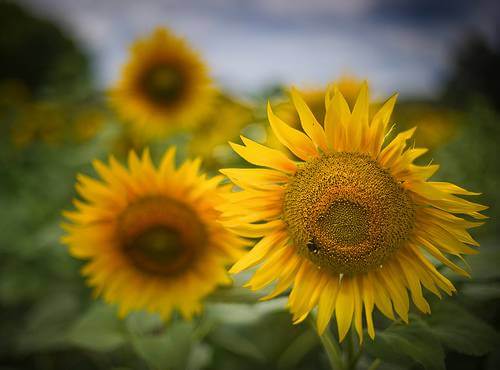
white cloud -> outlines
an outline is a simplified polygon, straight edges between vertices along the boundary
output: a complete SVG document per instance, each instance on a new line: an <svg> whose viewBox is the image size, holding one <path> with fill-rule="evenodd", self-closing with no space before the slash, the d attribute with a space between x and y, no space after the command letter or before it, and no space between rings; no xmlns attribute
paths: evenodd
<svg viewBox="0 0 500 370"><path fill-rule="evenodd" d="M235 90L249 91L278 82L301 84L324 84L344 71L370 79L376 87L385 92L399 90L410 94L427 93L433 89L436 75L444 68L451 40L458 31L443 25L438 29L423 30L399 24L370 21L367 15L376 0L312 0L308 1L286 0L258 0L251 2L220 0L209 2L198 0L180 1L162 1L26 0L39 11L59 20L89 49L95 58L101 83L106 84L115 79L125 58L128 45L137 37L149 32L157 25L166 25L187 38L206 58L216 78L223 84Z"/></svg>

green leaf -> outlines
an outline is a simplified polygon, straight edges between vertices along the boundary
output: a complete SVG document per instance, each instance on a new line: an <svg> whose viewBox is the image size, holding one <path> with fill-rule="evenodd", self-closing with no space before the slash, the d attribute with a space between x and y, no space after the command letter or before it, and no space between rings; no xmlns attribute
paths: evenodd
<svg viewBox="0 0 500 370"><path fill-rule="evenodd" d="M126 342L126 332L124 328L124 323L118 318L115 306L107 306L103 303L99 302L93 305L86 313L83 317L81 317L71 329L68 335L69 341L77 346L96 351L107 351L114 350Z"/></svg>
<svg viewBox="0 0 500 370"><path fill-rule="evenodd" d="M154 314L142 311L138 311L129 314L126 318L125 323L128 331L133 335L144 335L153 334L156 332L163 331L165 326L161 318L158 314Z"/></svg>
<svg viewBox="0 0 500 370"><path fill-rule="evenodd" d="M206 313L211 319L221 323L235 325L246 325L255 323L265 316L271 313L283 310L286 305L286 299L282 298L278 298L270 301L260 302L254 304L232 303L212 303L206 307Z"/></svg>
<svg viewBox="0 0 500 370"><path fill-rule="evenodd" d="M195 344L193 336L193 324L181 321L177 321L172 323L168 326L146 335L132 335L132 344L135 351L138 355L146 361L146 363L154 369L160 369L179 370L187 368L191 352Z"/></svg>
<svg viewBox="0 0 500 370"><path fill-rule="evenodd" d="M460 291L461 295L467 296L470 299L476 301L489 301L494 300L500 298L500 283L478 283L473 282L466 284L464 284Z"/></svg>
<svg viewBox="0 0 500 370"><path fill-rule="evenodd" d="M202 343L196 343L192 348L187 367L188 370L198 370L206 367L212 362L213 354L213 349L209 345Z"/></svg>
<svg viewBox="0 0 500 370"><path fill-rule="evenodd" d="M500 343L498 333L491 327L483 321L468 312L463 308L449 301L441 301L432 306L432 314L425 320L433 334L446 346L455 351L465 354L475 356L482 356L495 349Z"/></svg>
<svg viewBox="0 0 500 370"><path fill-rule="evenodd" d="M470 265L472 273L472 277L475 281L480 280L491 280L500 278L500 270L498 267L500 264L500 250L494 246L489 246L481 249L481 253L468 257L467 260Z"/></svg>
<svg viewBox="0 0 500 370"><path fill-rule="evenodd" d="M212 330L208 337L211 342L235 354L256 360L259 362L263 362L266 360L265 356L255 344L239 333L237 329L226 326L221 326Z"/></svg>
<svg viewBox="0 0 500 370"><path fill-rule="evenodd" d="M53 349L59 349L67 346L67 331L78 312L78 303L77 299L69 294L57 294L48 296L34 307L26 318L26 324L16 339L18 350L25 353Z"/></svg>
<svg viewBox="0 0 500 370"><path fill-rule="evenodd" d="M445 355L441 344L437 337L431 332L426 324L418 317L411 315L409 324L395 323L385 330L378 332L374 341L367 340L366 345L366 349L372 357L380 358L384 361L400 363L405 363L410 358L428 369L440 370L445 369L444 359Z"/></svg>
<svg viewBox="0 0 500 370"><path fill-rule="evenodd" d="M318 335L314 331L310 330L306 330L295 338L285 350L280 357L278 361L278 369L292 369L296 368L302 359L314 348L319 345Z"/></svg>
<svg viewBox="0 0 500 370"><path fill-rule="evenodd" d="M258 294L247 288L239 286L233 286L229 287L220 287L208 296L206 300L209 302L220 303L258 303L260 298L263 294Z"/></svg>

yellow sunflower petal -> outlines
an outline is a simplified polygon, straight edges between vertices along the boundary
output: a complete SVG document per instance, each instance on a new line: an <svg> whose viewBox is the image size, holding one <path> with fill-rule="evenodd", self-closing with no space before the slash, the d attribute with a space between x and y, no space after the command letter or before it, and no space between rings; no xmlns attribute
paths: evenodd
<svg viewBox="0 0 500 370"><path fill-rule="evenodd" d="M272 129L279 141L298 157L304 160L318 155L317 151L313 143L309 137L303 133L289 126L273 113L270 103L269 102L267 108L268 118Z"/></svg>
<svg viewBox="0 0 500 370"><path fill-rule="evenodd" d="M269 148L242 137L245 146L232 143L230 144L234 151L238 153L243 158L249 162L259 166L269 167L287 173L294 173L296 170L296 164L285 155L279 151Z"/></svg>
<svg viewBox="0 0 500 370"><path fill-rule="evenodd" d="M347 277L343 277L341 281L339 290L336 302L335 311L338 328L339 341L343 341L351 325L352 320L354 312L354 291L352 279Z"/></svg>
<svg viewBox="0 0 500 370"><path fill-rule="evenodd" d="M296 88L292 88L291 91L293 102L299 115L302 127L304 131L311 139L314 142L315 146L326 152L327 150L327 145L325 133L323 129L310 109L304 100L300 95Z"/></svg>

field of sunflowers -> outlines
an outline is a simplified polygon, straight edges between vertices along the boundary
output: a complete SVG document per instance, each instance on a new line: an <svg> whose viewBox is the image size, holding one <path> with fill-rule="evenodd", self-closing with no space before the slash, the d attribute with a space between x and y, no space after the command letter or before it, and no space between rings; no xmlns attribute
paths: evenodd
<svg viewBox="0 0 500 370"><path fill-rule="evenodd" d="M113 82L103 83L92 67L92 57L64 28L25 5L0 0L0 370L28 369L41 370L143 370L323 369L344 370L463 369L494 370L500 368L500 177L499 165L500 115L500 46L476 32L465 37L449 59L445 76L437 80L433 95L383 94L363 74L335 71L336 77L319 84L275 83L241 95L217 80L201 49L167 23L155 24L129 44Z"/></svg>

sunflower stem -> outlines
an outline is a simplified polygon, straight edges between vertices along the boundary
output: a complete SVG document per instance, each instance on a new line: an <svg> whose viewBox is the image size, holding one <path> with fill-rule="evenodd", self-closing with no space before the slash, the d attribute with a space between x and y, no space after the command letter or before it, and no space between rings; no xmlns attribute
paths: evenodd
<svg viewBox="0 0 500 370"><path fill-rule="evenodd" d="M332 370L345 370L344 364L342 360L342 353L340 348L336 340L329 329L326 329L320 337L321 341L329 359Z"/></svg>
<svg viewBox="0 0 500 370"><path fill-rule="evenodd" d="M347 364L349 369L352 369L351 365L354 354L354 348L352 327L348 332L346 339L347 355Z"/></svg>
<svg viewBox="0 0 500 370"><path fill-rule="evenodd" d="M355 370L357 367L358 362L363 352L363 349L361 345L358 350L354 355L350 362L350 369Z"/></svg>
<svg viewBox="0 0 500 370"><path fill-rule="evenodd" d="M350 370L355 370L360 357L362 353L362 346L356 346L356 336L353 329L351 327L346 338L347 354L347 368Z"/></svg>
<svg viewBox="0 0 500 370"><path fill-rule="evenodd" d="M316 322L314 315L311 313L309 321L313 329L318 335L329 360L330 366L332 370L346 370L342 357L342 351L336 339L331 332L328 327L324 331L322 334L318 334L315 322Z"/></svg>

